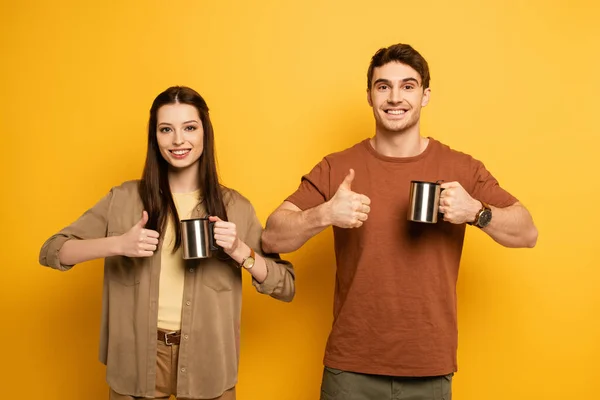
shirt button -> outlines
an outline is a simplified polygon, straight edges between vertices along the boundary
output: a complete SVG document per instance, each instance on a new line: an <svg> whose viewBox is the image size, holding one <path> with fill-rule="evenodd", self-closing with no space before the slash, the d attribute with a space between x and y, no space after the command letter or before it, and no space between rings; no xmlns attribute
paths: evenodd
<svg viewBox="0 0 600 400"><path fill-rule="evenodd" d="M191 267L189 270L190 273L193 273L194 271L193 267L192 269Z"/></svg>
<svg viewBox="0 0 600 400"><path fill-rule="evenodd" d="M190 301L186 301L186 305L189 306L191 305L191 302Z"/></svg>
<svg viewBox="0 0 600 400"><path fill-rule="evenodd" d="M189 336L186 334L185 336L184 334L184 339L187 340L188 340Z"/></svg>
<svg viewBox="0 0 600 400"><path fill-rule="evenodd" d="M184 373L186 372L186 368L181 368L181 372Z"/></svg>

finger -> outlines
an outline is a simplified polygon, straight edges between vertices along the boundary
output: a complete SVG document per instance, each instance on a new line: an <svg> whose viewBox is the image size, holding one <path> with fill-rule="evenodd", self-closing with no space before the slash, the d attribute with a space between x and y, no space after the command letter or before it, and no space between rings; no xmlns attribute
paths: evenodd
<svg viewBox="0 0 600 400"><path fill-rule="evenodd" d="M232 248L232 243L230 242L218 240L215 240L216 244L220 247L227 250Z"/></svg>
<svg viewBox="0 0 600 400"><path fill-rule="evenodd" d="M149 238L149 237L144 240L144 243L152 245L158 245L159 241L160 240L153 238Z"/></svg>
<svg viewBox="0 0 600 400"><path fill-rule="evenodd" d="M371 201L370 198L365 195L360 195L360 199L361 203L368 205L370 205Z"/></svg>
<svg viewBox="0 0 600 400"><path fill-rule="evenodd" d="M235 236L236 234L236 230L235 226L225 226L227 227L222 227L216 228L215 226L214 232L215 234L219 234Z"/></svg>
<svg viewBox="0 0 600 400"><path fill-rule="evenodd" d="M370 211L370 207L368 205L364 204L360 207L359 211L363 213L368 214Z"/></svg>
<svg viewBox="0 0 600 400"><path fill-rule="evenodd" d="M150 251L152 252L156 251L157 247L156 245L148 244L149 243L144 243L142 246L142 250L146 251Z"/></svg>
<svg viewBox="0 0 600 400"><path fill-rule="evenodd" d="M216 241L222 241L230 243L233 243L234 236L219 234L215 234L214 237Z"/></svg>
<svg viewBox="0 0 600 400"><path fill-rule="evenodd" d="M446 189L456 187L460 187L461 185L456 181L452 181L450 182L446 182L441 184L440 187L444 189Z"/></svg>
<svg viewBox="0 0 600 400"><path fill-rule="evenodd" d="M143 250L139 252L138 257L150 257L154 255L155 254L151 251Z"/></svg>
<svg viewBox="0 0 600 400"><path fill-rule="evenodd" d="M355 173L353 169L350 169L348 174L346 176L343 181L340 185L339 187L342 188L349 190L351 190L351 185L354 179Z"/></svg>
<svg viewBox="0 0 600 400"><path fill-rule="evenodd" d="M160 234L156 231L148 229L144 229L144 233L146 237L151 238L159 238L160 236Z"/></svg>
<svg viewBox="0 0 600 400"><path fill-rule="evenodd" d="M452 195L454 191L453 190L452 188L448 188L441 191L440 196L440 198L444 198Z"/></svg>
<svg viewBox="0 0 600 400"><path fill-rule="evenodd" d="M363 224L363 222L361 221L357 221L353 226L354 228L358 228L362 226Z"/></svg>
<svg viewBox="0 0 600 400"><path fill-rule="evenodd" d="M368 215L365 213L357 213L357 219L362 222L366 221L368 219Z"/></svg>
<svg viewBox="0 0 600 400"><path fill-rule="evenodd" d="M217 216L209 216L209 220L213 222L222 221L222 219Z"/></svg>
<svg viewBox="0 0 600 400"><path fill-rule="evenodd" d="M219 220L220 221L215 222L214 227L214 229L228 229L235 228L236 226L236 224L232 222Z"/></svg>
<svg viewBox="0 0 600 400"><path fill-rule="evenodd" d="M142 214L142 218L140 220L137 224L140 228L143 228L146 224L148 220L148 213L144 210Z"/></svg>

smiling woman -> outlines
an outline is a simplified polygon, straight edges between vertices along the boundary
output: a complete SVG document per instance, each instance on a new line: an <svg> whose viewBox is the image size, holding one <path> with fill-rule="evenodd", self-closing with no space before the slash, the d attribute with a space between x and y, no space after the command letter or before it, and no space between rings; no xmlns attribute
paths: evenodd
<svg viewBox="0 0 600 400"><path fill-rule="evenodd" d="M161 154L174 168L183 168L192 166L198 162L203 150L203 127L195 107L187 104L176 103L162 106L158 112L158 142ZM178 160L185 160L179 164Z"/></svg>
<svg viewBox="0 0 600 400"><path fill-rule="evenodd" d="M282 301L291 301L295 292L293 267L275 255L263 256L259 243L262 227L250 202L236 191L220 185L215 163L213 130L206 102L198 93L188 87L171 87L157 96L150 110L147 154L141 181L124 182L115 188L76 221L47 240L40 251L40 263L65 272L78 263L98 258L105 258L104 296L100 358L107 366L107 380L110 387L110 399L165 398L175 394L178 399L234 399L238 372L242 285L242 269L248 271L257 290ZM214 241L219 249L216 257L185 260L182 255L180 219L207 217L214 223Z"/></svg>

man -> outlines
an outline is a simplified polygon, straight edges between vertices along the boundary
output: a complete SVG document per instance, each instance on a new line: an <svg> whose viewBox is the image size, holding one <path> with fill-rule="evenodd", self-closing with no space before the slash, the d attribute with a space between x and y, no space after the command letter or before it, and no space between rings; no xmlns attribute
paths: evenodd
<svg viewBox="0 0 600 400"><path fill-rule="evenodd" d="M435 140L420 136L420 111L430 101L429 70L426 60L408 44L397 44L380 50L372 58L368 71L367 99L375 118L375 135L346 150L326 156L301 182L300 186L269 218L262 238L264 251L282 253L295 251L309 239L329 226L333 226L337 267L334 301L334 321L325 352L321 399L395 399L409 400L450 399L452 374L457 370L456 356L457 342L456 285L466 223L476 226L505 247L533 247L537 240L537 232L529 212L510 194L501 188L482 163ZM444 181L439 210L444 216L436 225L407 221L410 181Z"/></svg>

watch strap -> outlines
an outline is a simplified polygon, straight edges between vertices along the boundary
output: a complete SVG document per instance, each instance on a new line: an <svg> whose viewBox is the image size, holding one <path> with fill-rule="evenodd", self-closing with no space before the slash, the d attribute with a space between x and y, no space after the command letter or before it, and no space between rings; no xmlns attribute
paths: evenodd
<svg viewBox="0 0 600 400"><path fill-rule="evenodd" d="M486 203L480 200L478 200L482 205L481 209L477 212L475 218L473 222L468 222L469 225L478 226L479 221L480 217L485 210L491 210L490 206Z"/></svg>
<svg viewBox="0 0 600 400"><path fill-rule="evenodd" d="M255 252L253 248L250 248L251 252L249 256L244 259L240 265L242 267L246 269L250 269L254 266L255 256ZM246 265L250 258L251 260L252 258L252 263L248 268Z"/></svg>

